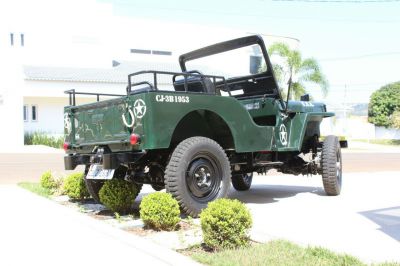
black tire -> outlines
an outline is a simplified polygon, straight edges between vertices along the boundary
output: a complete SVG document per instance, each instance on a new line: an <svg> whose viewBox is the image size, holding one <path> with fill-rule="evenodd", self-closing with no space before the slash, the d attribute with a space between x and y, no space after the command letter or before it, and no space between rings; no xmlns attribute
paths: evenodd
<svg viewBox="0 0 400 266"><path fill-rule="evenodd" d="M164 189L166 187L162 185L152 184L151 187L156 191L160 191Z"/></svg>
<svg viewBox="0 0 400 266"><path fill-rule="evenodd" d="M85 177L84 179L86 187L90 195L94 200L97 203L102 204L100 200L99 193L100 190L104 184L106 180L100 180L86 179L86 176L89 170L90 165L89 167L88 165L85 170ZM122 167L121 167L117 169L116 170L113 178L124 178L125 176L126 171L127 170ZM142 185L139 185L139 192L140 192Z"/></svg>
<svg viewBox="0 0 400 266"><path fill-rule="evenodd" d="M337 137L331 135L327 136L323 143L322 150L321 161L322 173L322 177L324 189L327 195L332 196L336 196L340 194L342 185L342 162L341 149L339 141Z"/></svg>
<svg viewBox="0 0 400 266"><path fill-rule="evenodd" d="M97 203L101 204L99 196L99 192L102 187L103 186L105 181L103 180L96 180L86 179L85 177L85 184L88 191L90 195L94 200Z"/></svg>
<svg viewBox="0 0 400 266"><path fill-rule="evenodd" d="M253 175L253 173L248 173L246 174L236 174L232 176L232 184L234 188L238 191L246 191L250 189L252 181Z"/></svg>
<svg viewBox="0 0 400 266"><path fill-rule="evenodd" d="M174 150L166 169L165 176L165 185L167 192L171 193L178 201L183 211L187 214L193 217L197 217L202 209L206 208L208 203L219 198L226 197L230 185L231 173L230 164L225 152L218 143L210 139L203 137L191 137L181 142Z"/></svg>

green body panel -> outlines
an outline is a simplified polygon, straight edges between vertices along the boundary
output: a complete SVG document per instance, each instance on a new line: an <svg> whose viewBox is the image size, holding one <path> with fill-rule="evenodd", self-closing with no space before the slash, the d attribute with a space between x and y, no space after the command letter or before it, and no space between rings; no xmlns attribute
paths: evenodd
<svg viewBox="0 0 400 266"><path fill-rule="evenodd" d="M300 151L305 138L319 135L319 125L324 117L334 116L334 113L326 113L324 104L305 102L289 102L289 116L284 114L281 102L275 99L259 97L254 99L238 100L236 98L196 93L186 93L153 91L76 107L66 107L65 129L66 139L77 151L88 151L97 145L108 145L112 151L143 150L162 149L170 147L172 137L179 123L189 115L196 111L200 115L206 111L218 115L228 127L233 138L236 152L272 151ZM131 146L128 139L132 133L140 135L141 140L139 145ZM132 121L129 109L134 116L134 123L132 127L127 127L122 119L124 115L126 124L130 125ZM196 128L198 121L192 118L189 124L192 128ZM68 118L70 122L70 128L68 128ZM286 133L286 137L280 138Z"/></svg>

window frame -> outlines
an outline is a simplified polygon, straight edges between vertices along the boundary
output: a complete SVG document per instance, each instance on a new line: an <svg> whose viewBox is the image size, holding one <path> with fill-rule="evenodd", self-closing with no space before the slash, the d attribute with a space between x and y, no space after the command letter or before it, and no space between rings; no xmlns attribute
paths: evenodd
<svg viewBox="0 0 400 266"><path fill-rule="evenodd" d="M38 122L38 106L37 104L33 104L32 106L31 104L31 121L34 122ZM35 119L33 118L34 112L35 114ZM35 106L35 112L33 110Z"/></svg>
<svg viewBox="0 0 400 266"><path fill-rule="evenodd" d="M23 121L25 122L29 122L29 105L25 104L23 106Z"/></svg>

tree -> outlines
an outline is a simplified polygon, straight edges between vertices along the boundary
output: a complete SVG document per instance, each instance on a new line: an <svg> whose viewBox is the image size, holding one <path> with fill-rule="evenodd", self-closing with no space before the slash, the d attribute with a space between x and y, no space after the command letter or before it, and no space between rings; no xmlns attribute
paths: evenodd
<svg viewBox="0 0 400 266"><path fill-rule="evenodd" d="M400 110L400 81L385 85L371 95L368 110L368 121L378 126L389 127L399 127L398 117Z"/></svg>
<svg viewBox="0 0 400 266"><path fill-rule="evenodd" d="M299 99L301 95L307 93L305 83L314 83L320 87L324 96L327 96L329 84L318 63L316 59L310 58L303 59L299 51L290 49L288 45L284 43L279 42L271 45L269 49L269 55L278 55L282 59L280 63L273 65L274 72L277 79L280 84L292 77L293 81L291 86L292 90L292 99Z"/></svg>

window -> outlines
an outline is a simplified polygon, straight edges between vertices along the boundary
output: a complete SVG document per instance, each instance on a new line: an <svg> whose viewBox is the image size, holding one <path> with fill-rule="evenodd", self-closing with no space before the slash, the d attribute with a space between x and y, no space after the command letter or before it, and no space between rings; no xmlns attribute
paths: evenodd
<svg viewBox="0 0 400 266"><path fill-rule="evenodd" d="M32 105L31 114L31 120L33 121L37 121L38 119L38 109L37 105Z"/></svg>
<svg viewBox="0 0 400 266"><path fill-rule="evenodd" d="M131 49L130 51L131 53L146 54L151 54L151 50L137 49Z"/></svg>
<svg viewBox="0 0 400 266"><path fill-rule="evenodd" d="M24 122L27 122L28 120L28 105L24 105L23 108L23 116Z"/></svg>
<svg viewBox="0 0 400 266"><path fill-rule="evenodd" d="M11 46L14 46L14 34L12 33L10 33L10 42Z"/></svg>
<svg viewBox="0 0 400 266"><path fill-rule="evenodd" d="M172 52L168 51L164 51L152 50L152 54L157 55L172 55Z"/></svg>
<svg viewBox="0 0 400 266"><path fill-rule="evenodd" d="M22 32L20 35L21 46L23 47L24 45L24 35Z"/></svg>

